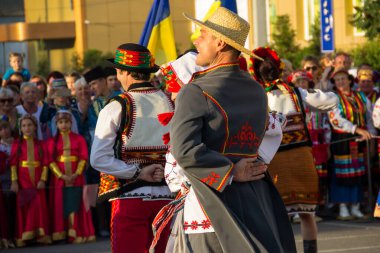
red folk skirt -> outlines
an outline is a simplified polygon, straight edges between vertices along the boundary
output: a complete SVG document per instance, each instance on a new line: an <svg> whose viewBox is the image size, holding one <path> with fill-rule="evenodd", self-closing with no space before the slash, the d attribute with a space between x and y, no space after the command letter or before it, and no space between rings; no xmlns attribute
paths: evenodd
<svg viewBox="0 0 380 253"><path fill-rule="evenodd" d="M49 202L52 221L52 237L53 241L68 239L71 243L82 243L90 241L95 241L95 232L92 220L91 211L86 209L84 204L82 195L79 197L81 198L79 208L76 212L72 212L67 216L65 218L64 209L64 200L65 182L62 180L54 176L51 181L51 189L49 197ZM79 175L76 179L72 187L77 187L82 188L84 184L84 179L83 175Z"/></svg>
<svg viewBox="0 0 380 253"><path fill-rule="evenodd" d="M41 167L34 168L34 174L32 177L30 174L29 168L20 166L18 169L18 178L19 190L17 194L16 201L16 245L20 247L24 246L26 241L36 239L37 242L46 244L51 243L49 224L49 217L45 189L38 190L36 187L41 177L42 171Z"/></svg>

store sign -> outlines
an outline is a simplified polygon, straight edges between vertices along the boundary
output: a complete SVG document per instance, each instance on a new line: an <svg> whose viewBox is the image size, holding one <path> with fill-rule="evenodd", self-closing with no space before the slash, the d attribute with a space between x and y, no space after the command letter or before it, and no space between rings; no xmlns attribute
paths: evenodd
<svg viewBox="0 0 380 253"><path fill-rule="evenodd" d="M321 52L325 53L332 52L335 50L334 41L334 32L333 11L333 0L321 0L321 5L320 3L321 9Z"/></svg>

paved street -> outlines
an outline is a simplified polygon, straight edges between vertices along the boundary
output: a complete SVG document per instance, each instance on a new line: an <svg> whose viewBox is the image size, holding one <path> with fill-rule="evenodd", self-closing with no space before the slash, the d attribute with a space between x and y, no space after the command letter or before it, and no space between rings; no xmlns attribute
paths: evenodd
<svg viewBox="0 0 380 253"><path fill-rule="evenodd" d="M359 253L373 253L380 252L380 221L353 221L349 222L335 221L326 221L318 223L319 234L318 243L319 253L336 252ZM298 252L303 252L302 240L301 238L299 225L293 225L293 228L296 235L296 240Z"/></svg>
<svg viewBox="0 0 380 253"><path fill-rule="evenodd" d="M319 232L319 240L318 245L320 253L337 252L360 253L373 253L380 252L380 220L375 221L352 221L348 222L332 221L324 221L318 224ZM103 253L110 252L109 244L109 240L101 240L97 242L80 245L57 245L41 247L32 247L21 249L13 249L6 252L13 253L80 253ZM298 252L303 252L302 245L302 240L300 234L300 225L293 225L293 227L296 237Z"/></svg>

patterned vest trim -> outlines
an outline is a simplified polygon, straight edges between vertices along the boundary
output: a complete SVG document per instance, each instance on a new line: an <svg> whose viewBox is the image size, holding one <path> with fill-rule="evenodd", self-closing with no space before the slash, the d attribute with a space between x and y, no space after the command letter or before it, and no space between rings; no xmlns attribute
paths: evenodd
<svg viewBox="0 0 380 253"><path fill-rule="evenodd" d="M366 105L367 97L361 92L352 91L352 93L348 96L345 95L340 92L337 93L339 98L339 108L341 112L341 116L345 118L351 122L352 123L364 128L366 127L366 113L367 109Z"/></svg>
<svg viewBox="0 0 380 253"><path fill-rule="evenodd" d="M310 146L312 145L306 123L305 112L302 101L302 97L298 90L291 87L286 84L282 84L277 87L284 93L288 93L293 103L295 109L295 113L289 113L286 115L287 121L286 125L283 131L283 138L279 150L286 150L292 148L303 146Z"/></svg>
<svg viewBox="0 0 380 253"><path fill-rule="evenodd" d="M159 122L155 113L159 114L161 112L174 110L173 104L168 96L155 89L143 89L130 91L113 98L109 102L116 101L122 105L122 114L120 126L125 126L119 129L114 147L115 157L130 164L143 164L147 165L155 163L164 165L166 161L165 156L168 149L168 145L161 145L162 141L161 136L168 131L168 127L163 127ZM102 201L119 196L121 187L130 183L128 180L119 179L111 175L101 173L100 183L98 195L98 201ZM157 102L161 105L154 108L159 108L160 112L151 109L150 117L143 117L145 103L153 103L154 101L155 106ZM134 184L140 187L151 185L164 185L164 183L144 184ZM148 135L153 129L155 130L155 136ZM158 100L157 97L167 99L162 99Z"/></svg>

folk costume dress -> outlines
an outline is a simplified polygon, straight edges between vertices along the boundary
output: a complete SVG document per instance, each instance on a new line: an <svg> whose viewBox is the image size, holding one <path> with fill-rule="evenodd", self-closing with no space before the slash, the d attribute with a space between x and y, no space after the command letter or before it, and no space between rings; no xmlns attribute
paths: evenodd
<svg viewBox="0 0 380 253"><path fill-rule="evenodd" d="M133 178L140 166L145 166L151 164L165 164L165 155L169 146L162 143L162 137L170 129L161 125L157 119L157 115L169 111L173 111L173 104L165 93L155 88L148 82L132 84L126 92L112 99L100 113L95 132L95 137L91 151L91 164L102 173L99 189L100 198L108 198L112 196L111 202L112 206L111 221L111 248L114 253L123 252L147 252L153 238L151 225L159 210L174 198L164 181L160 183L150 183L143 181L137 181ZM165 252L166 244L170 229L166 229L162 235L162 239L156 247L156 252ZM129 184L136 187L125 192L120 191L123 187Z"/></svg>
<svg viewBox="0 0 380 253"><path fill-rule="evenodd" d="M46 155L42 142L32 137L23 136L22 139L15 140L12 146L10 158L11 174L11 181L18 181L19 189L17 194L16 213L16 246L20 247L24 246L26 241L35 239L41 243L51 243L48 208L46 198L45 189L36 189L37 185L40 180L46 182L48 174Z"/></svg>
<svg viewBox="0 0 380 253"><path fill-rule="evenodd" d="M332 177L330 187L330 201L337 203L360 203L363 198L363 191L362 186L366 170L365 165L365 159L364 154L365 142L358 142L351 140L330 145L334 161ZM356 128L359 127L367 130L372 134L376 135L376 131L373 126L372 117L371 104L362 92L352 91L348 96L338 91L337 94L339 98L339 107L329 112L329 119L333 128L332 135L332 142L354 137Z"/></svg>
<svg viewBox="0 0 380 253"><path fill-rule="evenodd" d="M308 91L300 88L294 88L286 84L279 79L267 88L268 105L271 110L279 112L285 115L287 119L287 123L283 131L283 137L281 145L277 153L269 166L269 171L275 181L276 186L280 193L289 213L298 212L314 212L319 197L318 178L315 167L311 146L311 139L306 124L304 107L305 105L311 110L317 110L326 111L337 106L337 97L332 92L324 93L319 90L312 90Z"/></svg>
<svg viewBox="0 0 380 253"><path fill-rule="evenodd" d="M376 147L376 157L373 162L374 166L372 166L372 173L374 173L374 177L379 180L380 176L380 166L376 166L380 164L380 139L375 139ZM371 108L373 113L375 110L375 105L377 101L380 97L380 93L378 92L374 89L371 93L366 96L367 98L371 103L372 107ZM376 129L376 135L379 136L380 134L380 129ZM373 121L375 121L374 118Z"/></svg>
<svg viewBox="0 0 380 253"><path fill-rule="evenodd" d="M3 195L2 182L1 178L0 180L0 225L1 223L0 230L0 248L2 248L2 243L5 239L6 242L9 238L7 213ZM5 174L7 167L6 169L7 164L8 156L5 152L0 151L0 175Z"/></svg>
<svg viewBox="0 0 380 253"><path fill-rule="evenodd" d="M73 243L81 243L95 240L95 232L92 222L92 218L90 210L86 210L82 196L82 188L85 183L83 174L88 158L87 144L82 136L70 131L68 132L60 132L54 137L50 138L47 142L47 147L50 160L49 166L52 172L50 193L49 200L52 222L52 237L53 241L67 239ZM65 181L61 179L62 175L70 176L75 173L78 175L72 185L67 185ZM69 203L74 206L68 208Z"/></svg>
<svg viewBox="0 0 380 253"><path fill-rule="evenodd" d="M315 167L318 175L319 181L320 202L325 202L325 199L328 187L328 162L329 156L328 154L329 144L328 144L331 140L331 128L329 122L328 116L326 112L318 112L312 111L307 107L305 108L306 116L307 126L310 136L312 143L312 152L314 157Z"/></svg>
<svg viewBox="0 0 380 253"><path fill-rule="evenodd" d="M11 181L11 172L9 164L9 159L12 145L5 142L0 142L0 224L2 224L0 227L0 241L0 249L2 243L5 248L10 245L9 241L13 238L14 231L14 227L8 224L15 224L15 216L14 212L15 208L15 201L16 195L10 191Z"/></svg>
<svg viewBox="0 0 380 253"><path fill-rule="evenodd" d="M374 126L378 129L380 128L380 99L377 99L373 107L373 111L372 116ZM380 217L380 190L377 199L377 201L375 206L374 217ZM379 156L380 158L380 147L378 148ZM378 142L379 144L379 139Z"/></svg>
<svg viewBox="0 0 380 253"><path fill-rule="evenodd" d="M174 252L296 252L294 239L284 205L269 175L260 180L242 183L232 181L234 164L244 157L258 157L258 150L267 126L267 115L266 96L260 85L251 79L249 74L240 70L238 63L230 63L214 66L202 72L196 73L192 82L182 88L176 100L176 108L170 131L173 157L182 168L186 177L191 182L191 188L187 198L195 198L199 203L200 212L195 212L202 215L191 220L186 220L186 202L192 202L186 198L184 212L179 212L176 221L180 222L174 246Z"/></svg>

